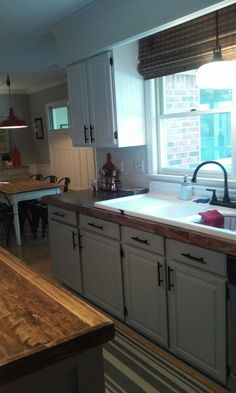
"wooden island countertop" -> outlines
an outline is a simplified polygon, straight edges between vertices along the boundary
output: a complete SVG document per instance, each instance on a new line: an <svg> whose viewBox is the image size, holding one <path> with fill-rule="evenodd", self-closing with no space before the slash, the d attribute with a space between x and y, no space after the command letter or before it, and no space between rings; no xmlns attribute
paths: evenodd
<svg viewBox="0 0 236 393"><path fill-rule="evenodd" d="M63 288L54 284L32 271L14 256L0 247L0 338L0 386L4 385L9 382L60 361L77 355L96 346L100 346L114 337L114 326L112 321Z"/></svg>

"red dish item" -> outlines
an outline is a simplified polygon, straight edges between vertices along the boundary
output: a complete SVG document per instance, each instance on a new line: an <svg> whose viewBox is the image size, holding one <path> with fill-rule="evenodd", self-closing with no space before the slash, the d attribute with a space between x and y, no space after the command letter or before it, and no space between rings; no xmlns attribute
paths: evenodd
<svg viewBox="0 0 236 393"><path fill-rule="evenodd" d="M209 210L209 211L197 213L201 216L202 220L201 224L202 224L214 227L223 228L224 228L224 217L221 213L216 210Z"/></svg>

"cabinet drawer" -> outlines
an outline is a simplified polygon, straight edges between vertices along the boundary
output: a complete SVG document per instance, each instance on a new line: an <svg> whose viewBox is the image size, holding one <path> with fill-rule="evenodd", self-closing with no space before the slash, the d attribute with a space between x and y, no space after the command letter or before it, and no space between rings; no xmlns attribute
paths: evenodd
<svg viewBox="0 0 236 393"><path fill-rule="evenodd" d="M167 239L166 242L166 247L167 257L170 259L182 262L189 265L199 268L203 270L215 273L226 277L226 257L224 254L209 250L196 246L191 245L183 243L178 241Z"/></svg>
<svg viewBox="0 0 236 393"><path fill-rule="evenodd" d="M88 230L91 232L97 233L101 235L103 235L119 240L120 236L119 225L111 222L105 221L104 220L88 216L81 214L80 217L80 227L84 229Z"/></svg>
<svg viewBox="0 0 236 393"><path fill-rule="evenodd" d="M49 219L56 221L59 221L70 225L77 226L77 213L75 212L60 208L55 206L49 205L48 208Z"/></svg>
<svg viewBox="0 0 236 393"><path fill-rule="evenodd" d="M164 255L164 238L158 235L157 235L140 230L138 230L128 227L122 227L122 240L131 245L150 251L158 253L160 255Z"/></svg>

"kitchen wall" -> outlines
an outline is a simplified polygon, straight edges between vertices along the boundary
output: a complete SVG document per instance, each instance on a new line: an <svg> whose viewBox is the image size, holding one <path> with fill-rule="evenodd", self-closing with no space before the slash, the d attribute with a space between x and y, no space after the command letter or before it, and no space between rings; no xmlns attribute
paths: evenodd
<svg viewBox="0 0 236 393"><path fill-rule="evenodd" d="M30 94L29 99L31 118L32 124L34 124L34 118L42 118L43 122L44 135L44 139L37 139L35 134L33 131L33 140L35 151L34 160L31 162L40 165L49 165L50 163L49 147L48 142L47 119L46 104L58 101L68 99L67 84L65 83L60 85Z"/></svg>
<svg viewBox="0 0 236 393"><path fill-rule="evenodd" d="M29 105L29 96L26 94L11 94L12 103L16 116L25 120L29 125L29 127L24 129L17 129L9 131L10 139L10 143L11 151L15 144L16 145L21 154L22 164L27 164L31 163L34 158L35 153L32 135L32 131L30 114ZM9 94L0 94L0 117L7 117L9 112Z"/></svg>
<svg viewBox="0 0 236 393"><path fill-rule="evenodd" d="M156 0L99 0L94 4L64 20L60 23L53 27L52 31L56 37L58 52L60 61L63 66L69 65L118 45L124 44L176 24L179 18L179 23L189 19L188 15L198 12L202 14L204 8L209 12L217 7L229 5L235 1L228 0L220 2L213 0L200 0L196 1L190 0L166 0L164 3ZM96 153L97 157L97 169L101 168L105 161L107 152L111 152L115 164L122 169L121 179L124 184L128 184L147 185L151 177L147 175L148 152L146 146L141 147L117 149L97 149ZM196 15L190 17L196 17Z"/></svg>
<svg viewBox="0 0 236 393"><path fill-rule="evenodd" d="M146 165L147 161L147 150L145 145L140 147L132 147L116 149L117 148L102 148L96 149L97 166L99 173L99 169L103 166L106 161L106 156L108 152L112 154L112 162L120 169L121 173L120 177L122 185L134 185L147 186L149 180L146 175L147 169Z"/></svg>
<svg viewBox="0 0 236 393"><path fill-rule="evenodd" d="M61 65L67 65L110 48L118 44L127 42L153 32L152 29L162 29L166 24L191 13L216 4L226 5L233 2L228 0L219 3L214 0L200 0L196 2L189 0L167 0L158 7L158 0L101 0L94 5L64 20L52 29L56 36ZM13 95L13 102L17 115L31 122L32 126L25 130L11 131L12 147L15 143L21 152L23 164L39 165L49 167L50 162L47 129L46 112L46 104L54 101L58 101L68 98L66 82L65 84L27 95ZM123 183L146 185L147 181L147 157L146 146L141 147L117 149L97 149L97 167L100 168L105 163L107 151L111 152L114 162L122 171L121 177ZM34 132L34 119L39 117L43 118L44 139L37 139ZM1 116L8 112L8 95L0 95Z"/></svg>

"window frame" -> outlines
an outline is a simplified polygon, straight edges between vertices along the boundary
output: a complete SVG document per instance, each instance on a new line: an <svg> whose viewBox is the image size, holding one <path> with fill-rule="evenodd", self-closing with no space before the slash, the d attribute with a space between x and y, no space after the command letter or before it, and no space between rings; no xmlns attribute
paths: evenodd
<svg viewBox="0 0 236 393"><path fill-rule="evenodd" d="M231 108L225 108L202 110L198 110L191 112L184 112L173 114L169 114L163 115L163 108L164 102L159 98L163 96L163 82L162 77L145 81L145 95L146 117L147 141L148 173L153 178L157 178L168 181L175 181L186 174L192 177L193 170L180 169L174 168L168 168L162 169L160 163L160 155L158 151L158 146L161 146L160 124L161 118L179 117L187 114L189 116L196 116L202 114L226 113L231 112L231 123L232 129L231 136L232 146L231 150L232 154L232 173L229 174L229 182L236 185L236 85L233 91ZM219 178L222 178L221 170L216 167L216 170L207 171L205 169L199 173L199 179L203 178L202 182L206 184L206 180L211 183L218 183Z"/></svg>
<svg viewBox="0 0 236 393"><path fill-rule="evenodd" d="M62 101L58 101L46 104L46 111L47 119L48 131L51 132L66 132L71 131L71 130L70 109L68 100L60 100ZM67 107L68 121L69 127L63 128L53 128L52 125L53 123L52 118L51 109L64 108L62 107Z"/></svg>

